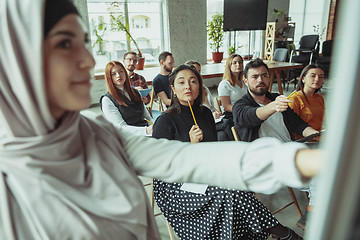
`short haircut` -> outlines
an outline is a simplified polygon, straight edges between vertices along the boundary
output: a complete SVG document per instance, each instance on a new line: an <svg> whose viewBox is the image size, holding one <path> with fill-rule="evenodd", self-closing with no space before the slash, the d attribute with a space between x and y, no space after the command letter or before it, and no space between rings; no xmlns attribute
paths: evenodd
<svg viewBox="0 0 360 240"><path fill-rule="evenodd" d="M137 58L137 53L133 51L128 51L130 52L126 52L123 57L124 60L127 56L127 55L132 54L130 55L135 55Z"/></svg>
<svg viewBox="0 0 360 240"><path fill-rule="evenodd" d="M190 65L195 65L195 64L200 66L202 65L198 62L194 60L189 60L185 62L185 64Z"/></svg>
<svg viewBox="0 0 360 240"><path fill-rule="evenodd" d="M246 64L244 71L244 75L247 80L248 76L248 70L253 68L257 68L263 66L266 68L268 73L270 74L269 69L267 65L267 64L264 63L262 59L258 58L254 60L253 60Z"/></svg>
<svg viewBox="0 0 360 240"><path fill-rule="evenodd" d="M165 61L168 55L169 56L173 56L172 53L168 52L169 51L165 51L161 53L160 54L158 59L160 64L161 59L162 60Z"/></svg>

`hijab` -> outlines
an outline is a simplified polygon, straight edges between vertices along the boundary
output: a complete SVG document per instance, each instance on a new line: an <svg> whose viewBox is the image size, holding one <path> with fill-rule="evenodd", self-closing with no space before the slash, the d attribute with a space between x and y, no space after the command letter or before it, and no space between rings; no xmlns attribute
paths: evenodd
<svg viewBox="0 0 360 240"><path fill-rule="evenodd" d="M65 15L78 12L69 0L48 0L46 5L46 0L0 0L0 159L0 239L112 239L116 238L135 239L159 238L157 228L153 218L145 192L132 167L127 161L128 156L123 148L121 137L111 125L100 120L87 118L76 112L66 112L61 121L57 123L50 113L47 102L44 75L42 51L44 37L51 28ZM45 15L45 24L42 22Z"/></svg>

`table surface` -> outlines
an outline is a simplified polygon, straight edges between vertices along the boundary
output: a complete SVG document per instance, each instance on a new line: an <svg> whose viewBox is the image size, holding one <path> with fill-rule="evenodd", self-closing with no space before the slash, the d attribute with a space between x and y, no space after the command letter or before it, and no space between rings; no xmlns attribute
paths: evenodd
<svg viewBox="0 0 360 240"><path fill-rule="evenodd" d="M222 61L221 63L209 63L202 65L201 73L202 75L203 79L214 78L222 77L224 72L225 68L226 61ZM270 72L289 69L300 68L302 67L302 64L294 63L283 62L271 61L264 60L264 61L268 66ZM141 75L146 79L148 84L151 84L154 78L160 71L160 67L153 67L151 68L146 68L143 70L136 70L136 74L137 73ZM102 78L101 75L96 77L96 79L104 79L104 78L102 74ZM244 62L244 66L250 61L246 60Z"/></svg>

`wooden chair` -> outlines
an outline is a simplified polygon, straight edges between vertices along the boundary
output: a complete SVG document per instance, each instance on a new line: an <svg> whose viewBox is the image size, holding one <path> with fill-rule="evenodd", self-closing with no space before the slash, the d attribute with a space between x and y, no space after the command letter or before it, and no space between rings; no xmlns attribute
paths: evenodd
<svg viewBox="0 0 360 240"><path fill-rule="evenodd" d="M153 185L153 179L151 178L150 182L146 183L143 184L144 187L150 187L150 202L154 215L154 217L157 217L162 215L162 214L161 210L160 212L155 214L155 208L154 210L155 204L154 196ZM173 229L170 224L165 217L164 218L166 222L170 238L170 240L175 240L174 230Z"/></svg>
<svg viewBox="0 0 360 240"><path fill-rule="evenodd" d="M164 107L162 103L161 99L156 99L155 92L153 87L152 85L152 89L150 95L150 102L148 107L147 108L152 118L156 117L152 115L159 115L159 111L160 113L164 111ZM154 102L158 102L158 110L153 110Z"/></svg>
<svg viewBox="0 0 360 240"><path fill-rule="evenodd" d="M220 110L218 111L222 112L221 109L221 101L218 97L214 97L214 101L216 106L215 106L217 110Z"/></svg>
<svg viewBox="0 0 360 240"><path fill-rule="evenodd" d="M292 201L280 208L272 212L273 215L280 212L281 211L285 209L293 204L294 204L296 211L300 218L302 217L302 213L300 209L300 207L298 203L297 199L293 190L291 187L288 187L288 189L290 196L292 200ZM232 132L234 137L235 141L239 141L239 138L235 127L234 125L231 129ZM255 192L255 196L260 200L256 193Z"/></svg>

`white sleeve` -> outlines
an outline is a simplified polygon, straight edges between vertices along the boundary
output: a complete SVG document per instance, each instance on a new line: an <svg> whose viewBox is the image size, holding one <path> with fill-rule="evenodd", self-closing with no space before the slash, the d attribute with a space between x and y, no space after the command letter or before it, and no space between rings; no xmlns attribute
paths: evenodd
<svg viewBox="0 0 360 240"><path fill-rule="evenodd" d="M294 161L297 150L307 147L303 144L297 143L283 143L274 138L260 139L251 143L243 142L213 142L193 144L176 141L171 141L164 139L158 139L133 136L124 132L120 132L121 137L130 161L139 175L157 178L169 182L189 182L207 184L231 189L248 190L268 194L273 193L285 186L289 186L297 188L304 186L301 177L297 172ZM149 149L146 151L138 151L138 149Z"/></svg>
<svg viewBox="0 0 360 240"><path fill-rule="evenodd" d="M274 138L260 138L251 143L248 152L251 156L246 157L242 163L242 175L247 184L248 188L252 191L261 193L270 194L276 189L281 189L284 185L295 188L301 188L303 184L301 176L296 168L294 159L297 151L301 148L306 148L308 147L304 144L292 142L284 143ZM279 142L277 144L273 144L275 140Z"/></svg>
<svg viewBox="0 0 360 240"><path fill-rule="evenodd" d="M228 81L225 79L224 79L219 83L218 88L218 95L219 97L224 96L229 96L230 98L230 90Z"/></svg>
<svg viewBox="0 0 360 240"><path fill-rule="evenodd" d="M116 127L118 128L122 128L136 135L142 135L147 136L146 129L146 127L141 127L128 125L123 118L121 114L117 108L111 100L106 96L104 96L101 101L102 110L104 115L106 119Z"/></svg>

